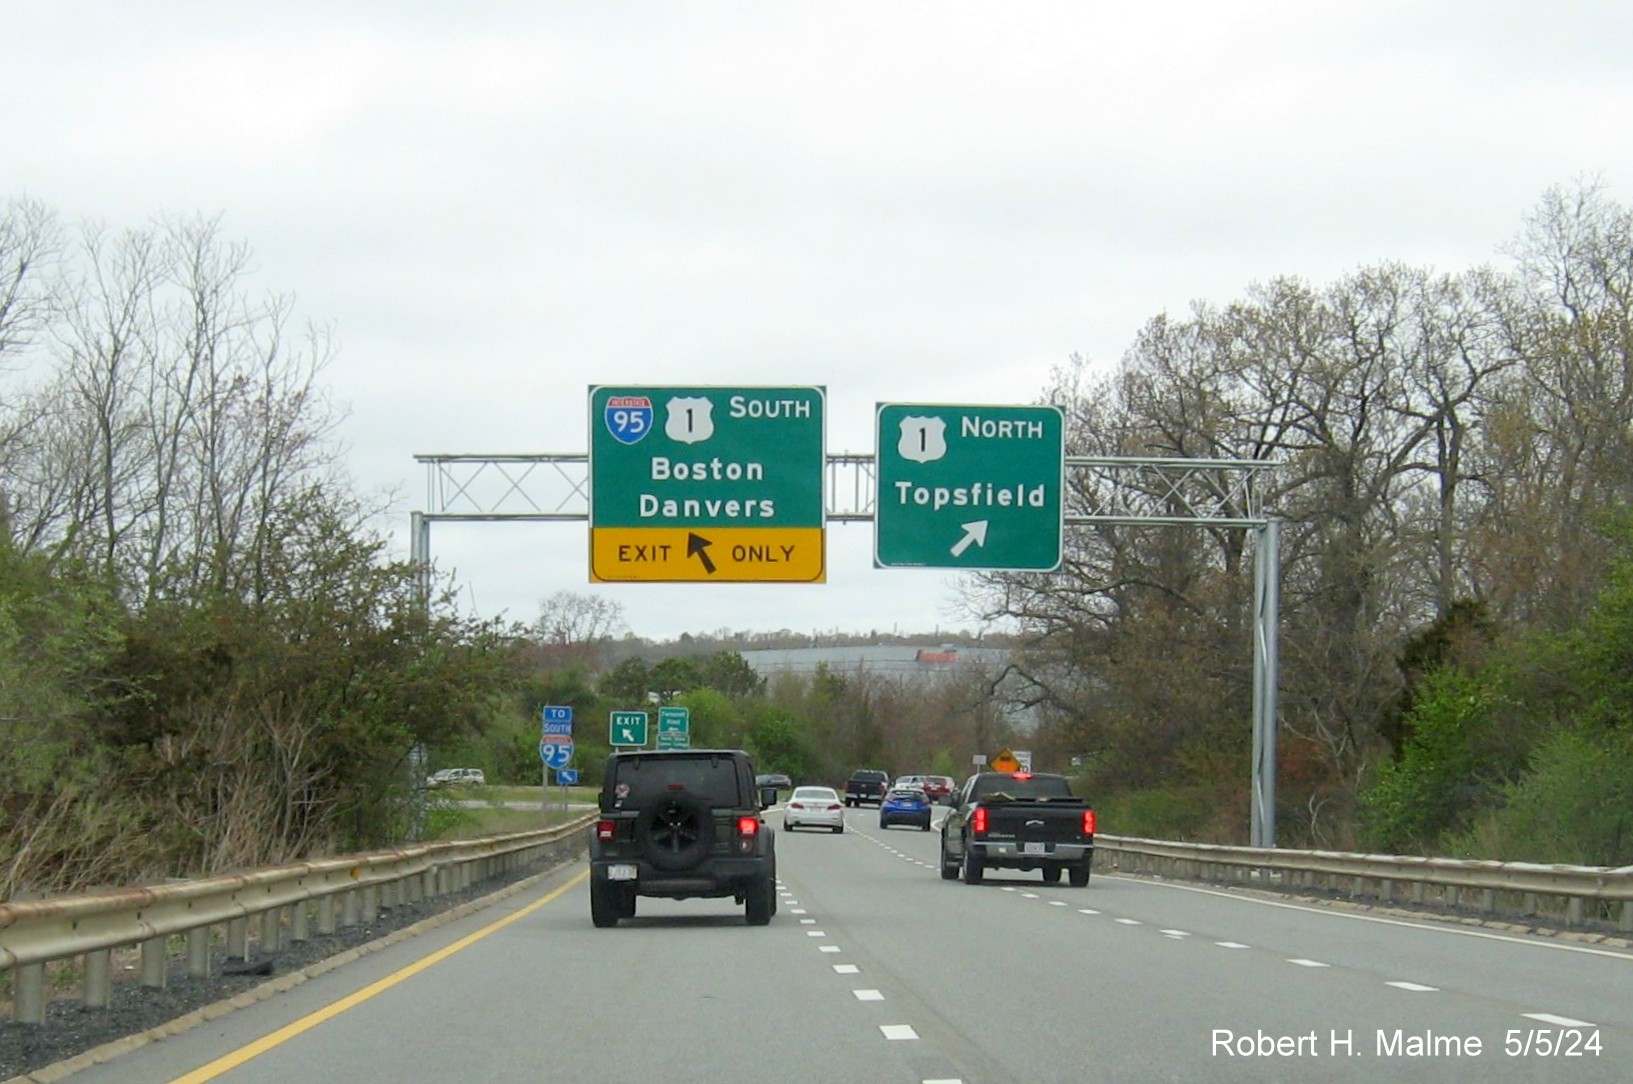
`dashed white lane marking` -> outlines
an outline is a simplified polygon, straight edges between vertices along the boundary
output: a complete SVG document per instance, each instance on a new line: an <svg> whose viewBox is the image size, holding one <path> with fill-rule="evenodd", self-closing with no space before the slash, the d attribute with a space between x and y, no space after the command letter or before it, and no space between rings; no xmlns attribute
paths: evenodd
<svg viewBox="0 0 1633 1084"><path fill-rule="evenodd" d="M880 1030L887 1040L916 1040L920 1037L910 1025L900 1024L892 1024L890 1025L880 1025Z"/></svg>
<svg viewBox="0 0 1633 1084"><path fill-rule="evenodd" d="M1289 958L1286 962L1299 966L1310 968L1322 968L1331 967L1327 963L1305 958Z"/></svg>
<svg viewBox="0 0 1633 1084"><path fill-rule="evenodd" d="M1101 913L1100 911L1090 908L1079 908L1078 912L1087 915L1097 915Z"/></svg>
<svg viewBox="0 0 1633 1084"><path fill-rule="evenodd" d="M824 945L819 947L819 951L826 953L838 953L842 952L841 947L834 945Z"/></svg>
<svg viewBox="0 0 1633 1084"><path fill-rule="evenodd" d="M1021 892L1022 898L1033 899L1039 898L1038 893L1024 892Z"/></svg>
<svg viewBox="0 0 1633 1084"><path fill-rule="evenodd" d="M817 920L813 918L804 918L799 920L801 925L814 925Z"/></svg>
<svg viewBox="0 0 1633 1084"><path fill-rule="evenodd" d="M1066 907L1070 905L1064 901L1054 900L1053 901L1049 901L1051 906L1062 907Z"/></svg>
<svg viewBox="0 0 1633 1084"><path fill-rule="evenodd" d="M1410 992L1437 992L1439 988L1406 981L1389 981L1386 985Z"/></svg>
<svg viewBox="0 0 1633 1084"><path fill-rule="evenodd" d="M807 936L813 938L819 938L826 937L826 932L819 930L807 930Z"/></svg>
<svg viewBox="0 0 1633 1084"><path fill-rule="evenodd" d="M1215 946L1230 949L1246 949L1250 947L1242 943L1230 941L1215 942Z"/></svg>
<svg viewBox="0 0 1633 1084"><path fill-rule="evenodd" d="M883 1001L884 999L882 992L876 989L856 989L852 991L856 999L860 1001Z"/></svg>
<svg viewBox="0 0 1633 1084"><path fill-rule="evenodd" d="M1132 926L1139 926L1144 924L1141 921L1130 918L1117 918L1113 921L1117 923Z"/></svg>
<svg viewBox="0 0 1633 1084"><path fill-rule="evenodd" d="M789 912L792 914L803 915L808 913L806 909L800 908L794 908Z"/></svg>
<svg viewBox="0 0 1633 1084"><path fill-rule="evenodd" d="M1178 939L1190 936L1189 932L1176 929L1163 929L1160 932L1169 937Z"/></svg>
<svg viewBox="0 0 1633 1084"><path fill-rule="evenodd" d="M1562 1027L1593 1028L1600 1027L1596 1024L1547 1013L1523 1013L1519 1015L1532 1019Z"/></svg>
<svg viewBox="0 0 1633 1084"><path fill-rule="evenodd" d="M1004 886L1001 891L1010 892L1015 892L1019 891L1016 887L1012 886Z"/></svg>
<svg viewBox="0 0 1633 1084"><path fill-rule="evenodd" d="M856 974L860 972L859 966L854 964L835 964L832 969L839 974Z"/></svg>

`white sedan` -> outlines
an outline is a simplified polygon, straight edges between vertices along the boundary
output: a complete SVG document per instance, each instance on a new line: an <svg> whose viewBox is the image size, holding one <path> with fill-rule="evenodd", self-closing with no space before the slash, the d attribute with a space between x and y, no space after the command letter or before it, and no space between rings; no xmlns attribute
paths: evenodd
<svg viewBox="0 0 1633 1084"><path fill-rule="evenodd" d="M797 827L823 827L840 834L844 831L844 805L839 795L832 787L802 786L795 789L784 807L783 830L791 830Z"/></svg>

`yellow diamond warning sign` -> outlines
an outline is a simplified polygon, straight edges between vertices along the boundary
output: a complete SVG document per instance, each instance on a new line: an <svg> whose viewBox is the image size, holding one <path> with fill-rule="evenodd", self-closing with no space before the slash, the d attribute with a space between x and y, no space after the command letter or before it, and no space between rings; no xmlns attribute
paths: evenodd
<svg viewBox="0 0 1633 1084"><path fill-rule="evenodd" d="M590 579L599 582L825 582L824 531L820 528L758 528L600 527L591 529Z"/></svg>

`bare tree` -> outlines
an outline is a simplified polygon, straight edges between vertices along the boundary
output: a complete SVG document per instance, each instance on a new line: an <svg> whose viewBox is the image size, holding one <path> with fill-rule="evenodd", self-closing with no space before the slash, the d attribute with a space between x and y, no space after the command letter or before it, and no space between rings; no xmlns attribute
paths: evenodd
<svg viewBox="0 0 1633 1084"><path fill-rule="evenodd" d="M291 335L292 303L286 296L251 299L243 288L250 257L246 246L224 240L217 220L173 220L155 228L114 233L87 225L75 253L79 260L64 281L49 346L56 373L19 410L32 421L22 454L16 456L18 535L32 546L47 546L88 558L121 583L134 603L164 595L229 592L253 599L264 595L264 563L273 508L281 498L333 470L337 451L328 441L337 417L315 382L334 352L328 330L313 326Z"/></svg>

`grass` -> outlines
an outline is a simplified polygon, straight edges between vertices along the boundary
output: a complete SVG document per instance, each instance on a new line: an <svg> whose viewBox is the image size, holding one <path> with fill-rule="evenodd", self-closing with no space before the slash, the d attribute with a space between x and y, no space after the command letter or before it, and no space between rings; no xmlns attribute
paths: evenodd
<svg viewBox="0 0 1633 1084"><path fill-rule="evenodd" d="M580 808L563 811L561 789L553 786L544 796L545 808L540 810L541 787L487 786L483 787L451 788L432 792L433 799L426 811L424 838L428 840L451 840L527 831L559 824L582 815L586 810ZM567 803L575 806L594 805L599 792L588 787L567 788Z"/></svg>

